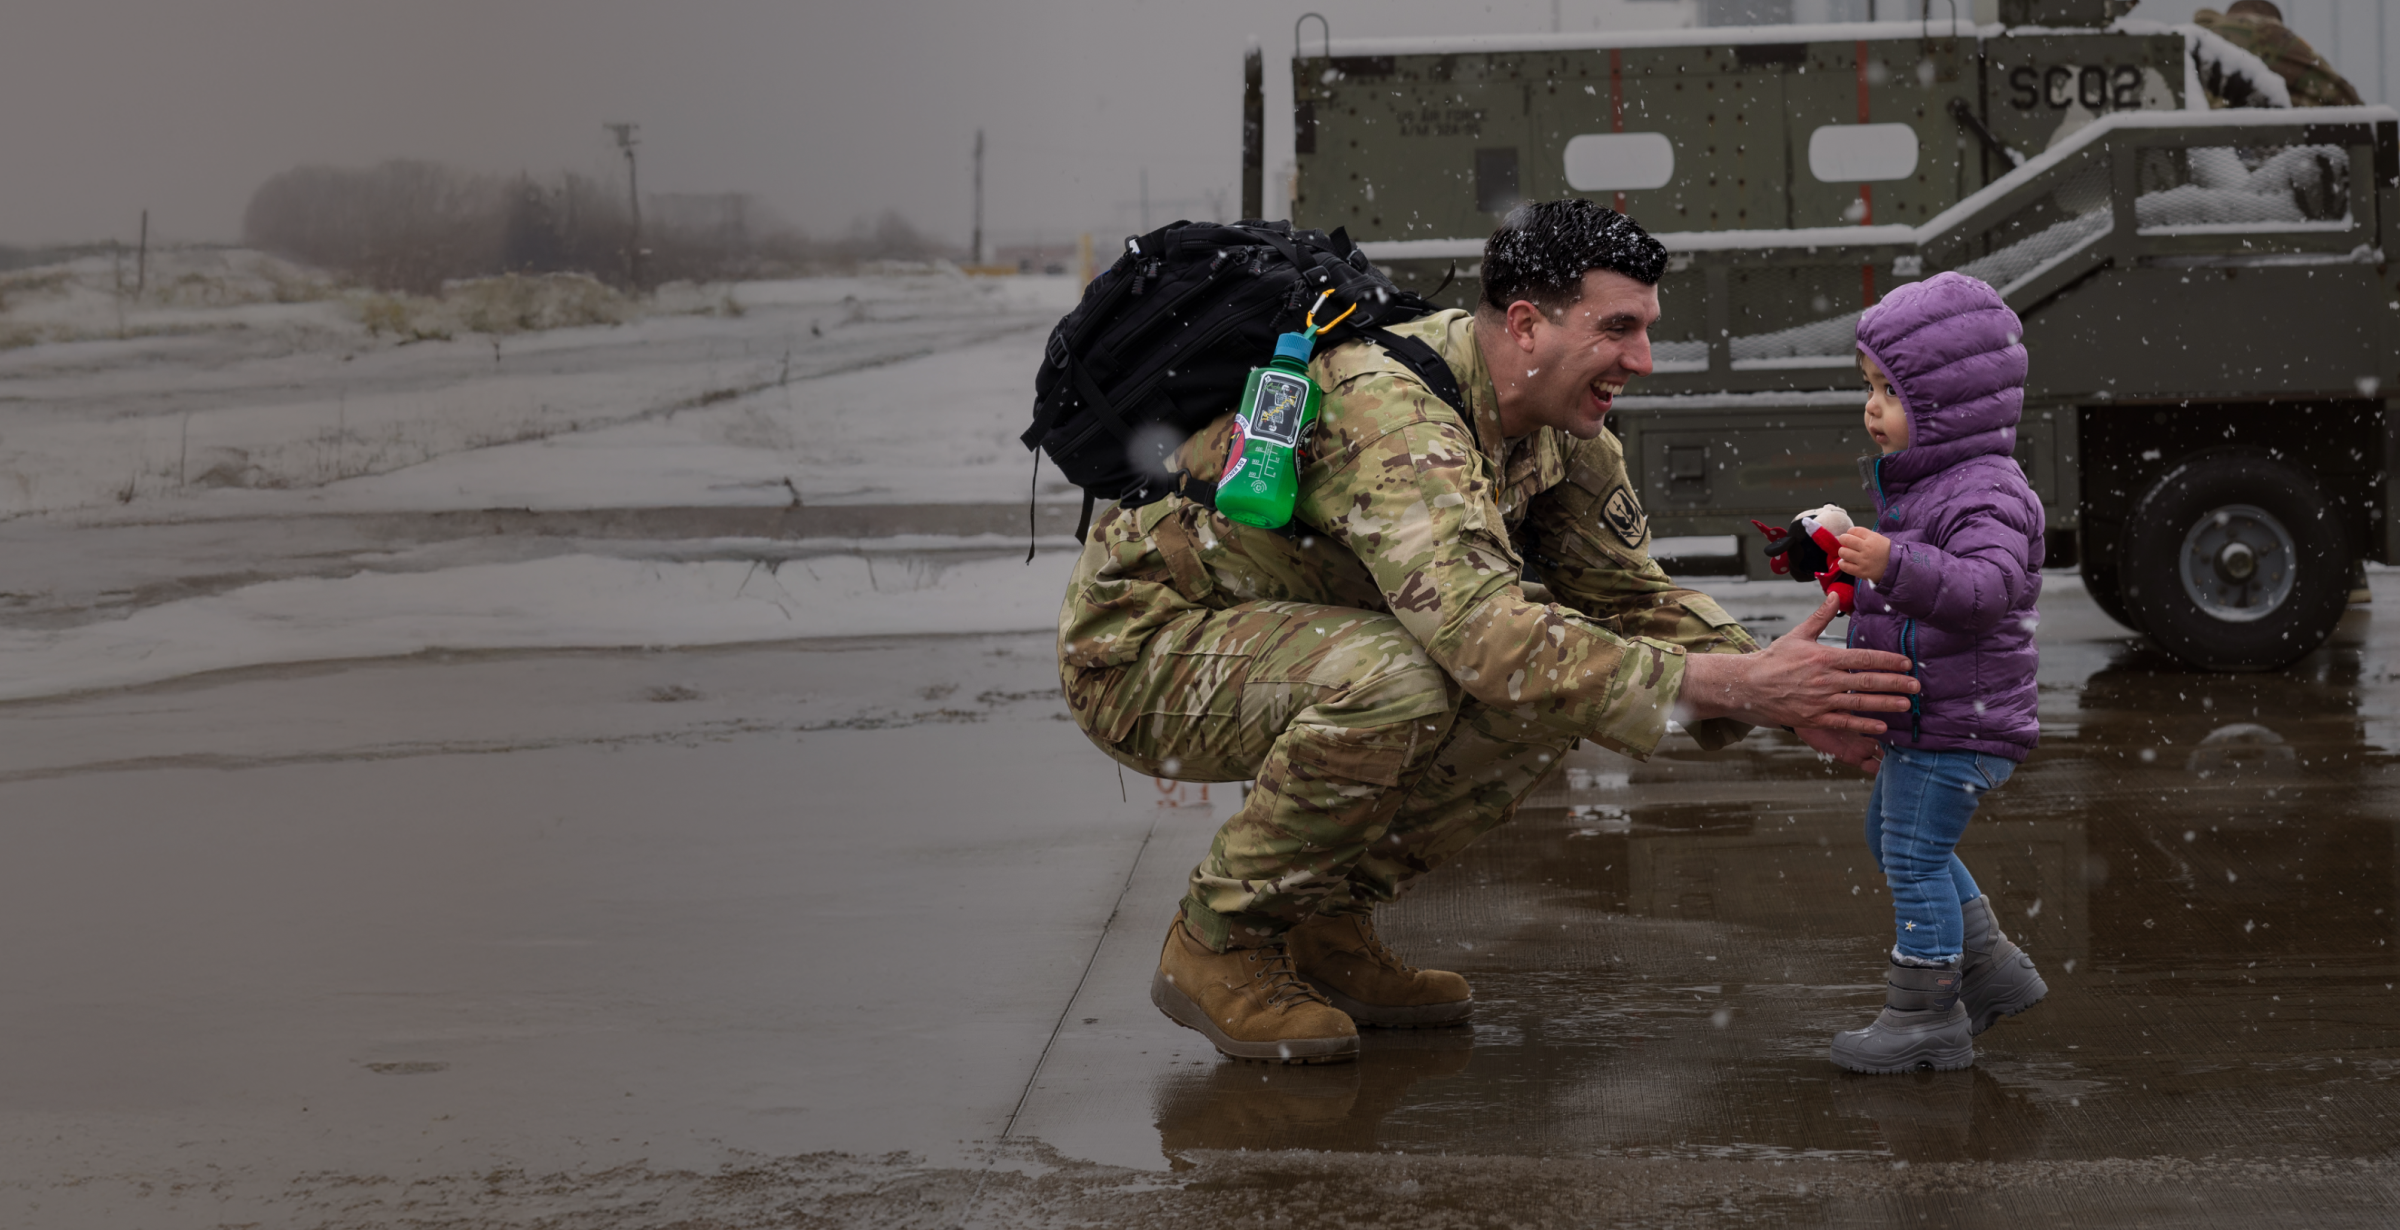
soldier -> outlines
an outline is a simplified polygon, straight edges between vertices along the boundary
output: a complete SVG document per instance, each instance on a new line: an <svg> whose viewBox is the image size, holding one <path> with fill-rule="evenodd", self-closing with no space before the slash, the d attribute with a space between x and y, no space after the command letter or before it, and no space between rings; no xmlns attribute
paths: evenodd
<svg viewBox="0 0 2400 1230"><path fill-rule="evenodd" d="M1370 912L1508 817L1578 738L1646 758L1676 715L1704 748L1722 747L1760 722L1798 726L1811 745L1872 773L1882 724L1866 714L1905 711L1916 685L1900 655L1819 646L1832 603L1764 651L1714 600L1676 586L1647 554L1648 527L1604 418L1628 380L1647 373L1665 250L1630 219L1581 199L1523 206L1487 242L1477 310L1436 312L1391 330L1427 342L1452 371L1467 407L1465 419L1381 346L1359 341L1316 355L1310 373L1327 395L1307 446L1291 535L1249 528L1179 496L1108 511L1093 528L1061 609L1061 677L1080 728L1111 757L1143 774L1197 781L1257 781L1195 871L1153 980L1152 1002L1230 1056L1303 1063L1355 1058L1358 1025L1409 1027L1463 1022L1473 1009L1469 985L1458 974L1411 968L1377 938ZM1226 463L1231 415L1186 442L1173 464L1212 481Z"/></svg>
<svg viewBox="0 0 2400 1230"><path fill-rule="evenodd" d="M2254 55L2285 81L2294 106L2325 106L2358 105L2362 100L2355 88L2306 42L2284 24L2279 8L2268 0L2237 0L2223 12L2202 8L2194 16L2195 23Z"/></svg>

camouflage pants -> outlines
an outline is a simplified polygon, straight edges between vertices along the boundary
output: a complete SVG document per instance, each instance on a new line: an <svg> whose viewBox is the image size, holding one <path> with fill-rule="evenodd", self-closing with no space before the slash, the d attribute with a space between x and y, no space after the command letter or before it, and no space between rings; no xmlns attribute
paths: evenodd
<svg viewBox="0 0 2400 1230"><path fill-rule="evenodd" d="M1257 780L1244 805L1220 828L1207 857L1191 874L1184 907L1192 928L1218 949L1267 945L1311 914L1368 911L1508 818L1517 802L1554 768L1572 736L1469 698L1388 614L1302 603L1259 602L1224 610L1192 609L1152 633L1139 658L1124 665L1070 673L1069 695L1084 731L1116 760L1145 774L1191 781Z"/></svg>

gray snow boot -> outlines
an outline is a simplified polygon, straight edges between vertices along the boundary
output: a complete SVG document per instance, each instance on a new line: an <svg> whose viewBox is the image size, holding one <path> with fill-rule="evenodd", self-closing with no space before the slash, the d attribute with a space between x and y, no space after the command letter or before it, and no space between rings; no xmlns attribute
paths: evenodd
<svg viewBox="0 0 2400 1230"><path fill-rule="evenodd" d="M1895 962L1888 968L1886 1007L1864 1028L1837 1033L1831 1043L1831 1059L1837 1064L1858 1073L1887 1074L1920 1070L1949 1071L1972 1066L1974 1055L1968 1016L1960 1001L1961 970L1903 965Z"/></svg>
<svg viewBox="0 0 2400 1230"><path fill-rule="evenodd" d="M1960 999L1970 1020L1970 1033L1979 1035L2005 1016L2015 1015L2033 1006L2046 997L2048 989L2029 956L2007 938L1999 926L1987 894L1961 905L1965 924Z"/></svg>

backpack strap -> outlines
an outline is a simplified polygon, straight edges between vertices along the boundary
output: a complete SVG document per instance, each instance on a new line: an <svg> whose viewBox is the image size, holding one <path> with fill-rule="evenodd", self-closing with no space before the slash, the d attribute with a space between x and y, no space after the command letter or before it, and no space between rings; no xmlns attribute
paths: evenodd
<svg viewBox="0 0 2400 1230"><path fill-rule="evenodd" d="M1156 523L1151 533L1175 580L1178 593L1195 602L1202 602L1218 588L1200 555L1199 547L1177 513L1171 512Z"/></svg>
<svg viewBox="0 0 2400 1230"><path fill-rule="evenodd" d="M1398 335L1387 329L1378 327L1360 331L1360 337L1373 342L1407 367L1438 397L1456 411L1472 432L1473 424L1454 372L1432 347L1420 339Z"/></svg>
<svg viewBox="0 0 2400 1230"><path fill-rule="evenodd" d="M1291 237L1272 228L1262 227L1258 228L1244 228L1249 234L1272 247L1280 254L1304 277L1314 266L1313 262L1306 260L1292 241Z"/></svg>

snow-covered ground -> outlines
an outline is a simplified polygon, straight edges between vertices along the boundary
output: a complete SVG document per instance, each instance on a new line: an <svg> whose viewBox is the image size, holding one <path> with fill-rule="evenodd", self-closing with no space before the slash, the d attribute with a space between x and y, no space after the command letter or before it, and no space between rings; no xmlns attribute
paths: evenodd
<svg viewBox="0 0 2400 1230"><path fill-rule="evenodd" d="M816 501L933 502L1022 497L1029 466L1014 437L1030 407L1030 383L1045 330L1074 300L1067 278L982 279L937 275L745 284L724 292L734 311L650 316L630 323L402 344L373 334L329 302L225 307L216 326L116 339L44 343L0 351L0 516L117 509L145 519L489 506L599 507Z"/></svg>
<svg viewBox="0 0 2400 1230"><path fill-rule="evenodd" d="M1032 459L1018 443L1044 335L1077 294L1066 278L987 279L937 273L809 280L729 287L711 312L663 311L628 323L400 344L349 317L331 300L177 310L176 327L119 338L45 341L0 351L0 540L10 564L0 586L0 699L155 682L199 671L429 650L690 645L865 634L1037 629L1051 624L1072 543L1046 524L1033 565L1023 562ZM906 510L961 505L945 532L898 539ZM488 529L472 519L486 510L526 510L516 524ZM1069 501L1073 490L1045 471L1044 502Z"/></svg>

